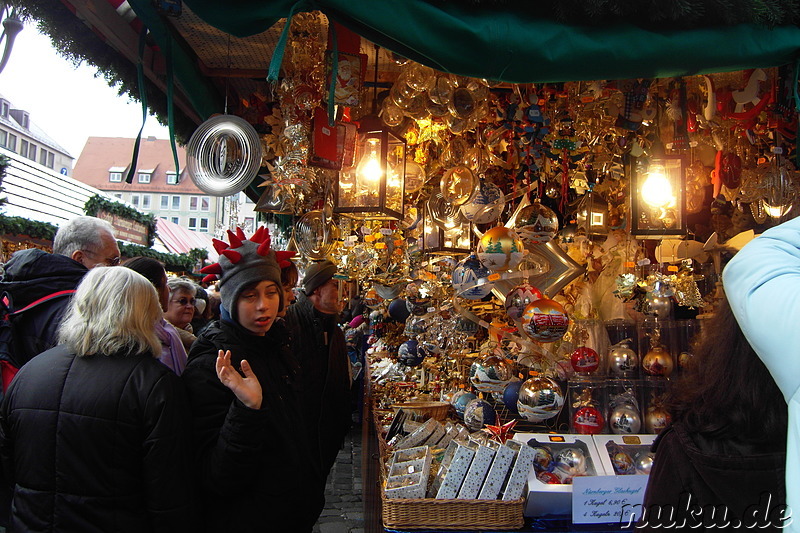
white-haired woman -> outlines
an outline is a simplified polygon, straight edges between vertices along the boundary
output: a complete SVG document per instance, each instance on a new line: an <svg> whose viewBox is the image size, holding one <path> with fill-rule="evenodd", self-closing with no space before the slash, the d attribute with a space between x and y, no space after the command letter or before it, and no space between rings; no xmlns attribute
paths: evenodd
<svg viewBox="0 0 800 533"><path fill-rule="evenodd" d="M175 277L170 277L167 281L167 285L169 289L169 297L166 310L165 309L164 318L177 329L183 343L186 351L189 351L196 337L192 331L191 322L195 313L195 309L197 286L192 282L188 280Z"/></svg>
<svg viewBox="0 0 800 533"><path fill-rule="evenodd" d="M10 525L12 531L132 532L193 530L193 473L190 460L190 411L184 387L177 375L157 360L162 347L152 325L163 315L155 289L149 281L131 269L100 267L90 270L79 285L59 330L60 345L35 357L19 371L0 407L0 455L4 485L12 490Z"/></svg>

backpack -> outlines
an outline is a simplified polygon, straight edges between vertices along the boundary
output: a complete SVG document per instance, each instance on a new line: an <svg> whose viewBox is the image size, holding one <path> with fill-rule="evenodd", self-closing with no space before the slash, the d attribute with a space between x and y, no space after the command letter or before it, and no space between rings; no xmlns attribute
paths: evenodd
<svg viewBox="0 0 800 533"><path fill-rule="evenodd" d="M15 357L14 330L15 321L24 313L48 302L65 297L70 297L77 291L73 290L62 290L47 295L18 310L14 310L11 296L5 292L0 299L0 376L1 380L0 397L1 401L6 390L21 366Z"/></svg>

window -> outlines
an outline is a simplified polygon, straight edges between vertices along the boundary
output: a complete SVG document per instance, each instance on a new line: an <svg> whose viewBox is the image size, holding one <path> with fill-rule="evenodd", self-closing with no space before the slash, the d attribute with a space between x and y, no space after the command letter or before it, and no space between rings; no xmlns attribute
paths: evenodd
<svg viewBox="0 0 800 533"><path fill-rule="evenodd" d="M165 195L161 195L160 198L160 208L161 210L165 210L169 209L169 196Z"/></svg>
<svg viewBox="0 0 800 533"><path fill-rule="evenodd" d="M179 217L172 217L171 220L174 224L179 224L180 222L180 221Z"/></svg>
<svg viewBox="0 0 800 533"><path fill-rule="evenodd" d="M167 184L172 185L177 185L178 183L177 175L175 171L167 171L166 174L166 180Z"/></svg>
<svg viewBox="0 0 800 533"><path fill-rule="evenodd" d="M5 130L0 130L0 146L1 146L5 147L8 139L8 134Z"/></svg>
<svg viewBox="0 0 800 533"><path fill-rule="evenodd" d="M180 210L180 203L181 197L176 195L172 196L171 207L172 210Z"/></svg>
<svg viewBox="0 0 800 533"><path fill-rule="evenodd" d="M198 210L198 206L199 198L196 196L190 196L189 199L189 210L192 211L196 211Z"/></svg>
<svg viewBox="0 0 800 533"><path fill-rule="evenodd" d="M5 118L9 118L10 104L8 101L4 100L0 100L0 115Z"/></svg>
<svg viewBox="0 0 800 533"><path fill-rule="evenodd" d="M11 151L16 151L16 144L17 138L14 134L9 134L8 137L8 141L6 145L6 148Z"/></svg>
<svg viewBox="0 0 800 533"><path fill-rule="evenodd" d="M35 162L36 158L37 146L33 144L29 144L28 152L27 157Z"/></svg>
<svg viewBox="0 0 800 533"><path fill-rule="evenodd" d="M139 173L138 176L138 182L141 183L150 183L151 181L151 174L149 173Z"/></svg>
<svg viewBox="0 0 800 533"><path fill-rule="evenodd" d="M200 218L199 221L199 231L202 232L207 233L208 231L208 226L209 220L206 218Z"/></svg>
<svg viewBox="0 0 800 533"><path fill-rule="evenodd" d="M188 229L196 232L197 228L197 218L193 217L189 217Z"/></svg>
<svg viewBox="0 0 800 533"><path fill-rule="evenodd" d="M121 194L123 193L114 193L113 196L121 200L123 195Z"/></svg>
<svg viewBox="0 0 800 533"><path fill-rule="evenodd" d="M244 220L244 231L248 232L248 233L253 231L253 228L255 221L253 217L246 217Z"/></svg>
<svg viewBox="0 0 800 533"><path fill-rule="evenodd" d="M122 180L122 173L120 172L110 172L109 175L109 181L112 182L121 182Z"/></svg>
<svg viewBox="0 0 800 533"><path fill-rule="evenodd" d="M142 197L142 206L141 204L142 209L150 210L151 208L151 195L149 194L143 194Z"/></svg>
<svg viewBox="0 0 800 533"><path fill-rule="evenodd" d="M19 154L23 156L23 157L27 157L28 147L28 141L23 139L20 144L20 149Z"/></svg>
<svg viewBox="0 0 800 533"><path fill-rule="evenodd" d="M47 157L48 151L43 148L43 149L40 150L39 161L40 165L46 166L47 161Z"/></svg>
<svg viewBox="0 0 800 533"><path fill-rule="evenodd" d="M134 207L138 208L140 205L140 195L138 194L133 194L132 193L130 202Z"/></svg>
<svg viewBox="0 0 800 533"><path fill-rule="evenodd" d="M200 200L201 202L200 206L200 210L206 212L210 210L210 197L206 196L202 196Z"/></svg>
<svg viewBox="0 0 800 533"><path fill-rule="evenodd" d="M48 154L47 163L46 167L53 169L54 167L54 152L53 154L52 152Z"/></svg>

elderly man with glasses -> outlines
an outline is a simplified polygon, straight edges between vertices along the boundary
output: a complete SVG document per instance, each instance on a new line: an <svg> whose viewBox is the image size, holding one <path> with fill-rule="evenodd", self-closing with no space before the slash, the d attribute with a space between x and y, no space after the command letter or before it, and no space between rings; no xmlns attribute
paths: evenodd
<svg viewBox="0 0 800 533"><path fill-rule="evenodd" d="M4 266L4 272L0 286L0 293L11 310L19 310L33 305L14 319L13 326L13 343L12 349L15 366L21 366L35 356L56 345L56 333L72 294L87 272L97 266L114 266L120 263L120 251L118 247L113 226L106 221L93 217L82 216L71 220L60 227L54 239L52 254L39 249L18 250Z"/></svg>

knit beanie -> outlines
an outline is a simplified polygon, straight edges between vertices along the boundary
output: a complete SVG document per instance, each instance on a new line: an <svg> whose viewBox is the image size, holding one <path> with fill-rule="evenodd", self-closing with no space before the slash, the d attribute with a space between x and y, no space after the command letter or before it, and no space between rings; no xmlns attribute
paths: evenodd
<svg viewBox="0 0 800 533"><path fill-rule="evenodd" d="M241 228L236 228L236 234L228 229L229 244L217 239L212 239L213 244L219 255L218 262L202 268L200 272L207 275L203 278L204 283L219 279L217 286L220 296L222 306L228 311L233 319L238 321L236 310L237 299L245 286L266 280L274 282L279 289L280 305L283 306L283 295L279 262L293 256L294 252L270 250L271 240L268 229L262 226L247 240Z"/></svg>
<svg viewBox="0 0 800 533"><path fill-rule="evenodd" d="M311 265L306 271L303 280L303 289L305 294L309 296L313 293L315 289L326 283L333 277L337 270L337 266L329 260L324 260L324 261Z"/></svg>

